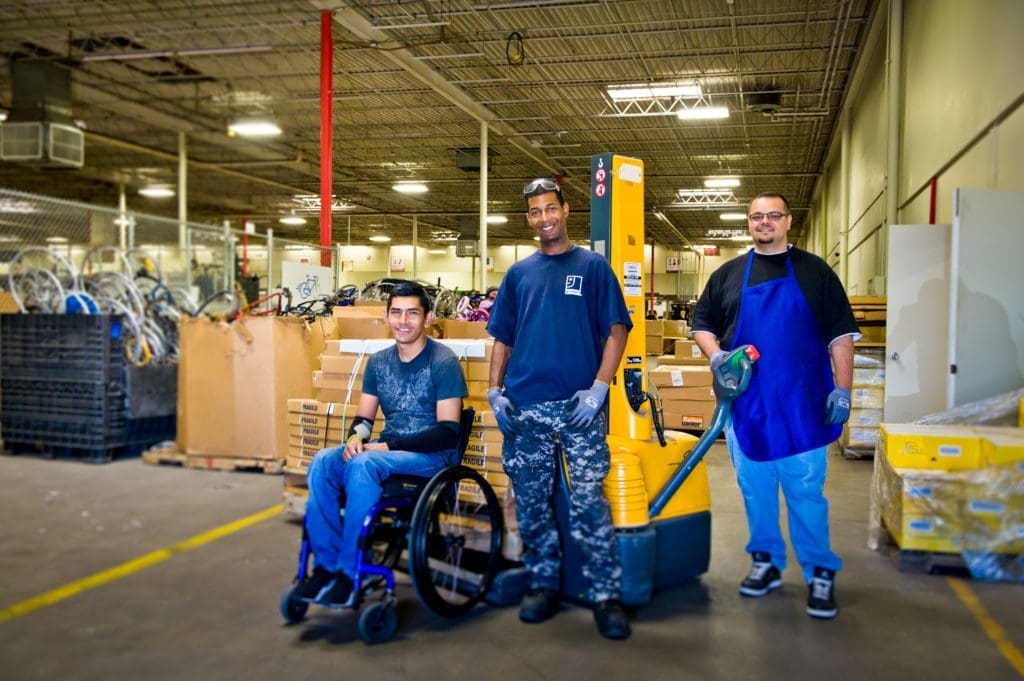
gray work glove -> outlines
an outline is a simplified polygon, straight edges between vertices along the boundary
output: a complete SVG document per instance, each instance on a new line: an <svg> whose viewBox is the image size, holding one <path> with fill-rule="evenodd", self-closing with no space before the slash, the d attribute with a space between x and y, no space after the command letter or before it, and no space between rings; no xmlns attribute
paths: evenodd
<svg viewBox="0 0 1024 681"><path fill-rule="evenodd" d="M487 400L497 421L499 429L505 437L519 432L519 424L515 418L520 414L519 410L509 398L505 396L503 390L498 387L491 387L487 393Z"/></svg>
<svg viewBox="0 0 1024 681"><path fill-rule="evenodd" d="M729 355L729 351L719 349L710 356L710 368L713 373Z"/></svg>
<svg viewBox="0 0 1024 681"><path fill-rule="evenodd" d="M851 404L851 391L837 386L828 396L826 402L826 424L844 424L848 419L850 414Z"/></svg>
<svg viewBox="0 0 1024 681"><path fill-rule="evenodd" d="M603 405L609 389L608 384L596 379L590 388L578 391L574 394L572 401L576 403L569 416L569 427L578 430L589 426Z"/></svg>

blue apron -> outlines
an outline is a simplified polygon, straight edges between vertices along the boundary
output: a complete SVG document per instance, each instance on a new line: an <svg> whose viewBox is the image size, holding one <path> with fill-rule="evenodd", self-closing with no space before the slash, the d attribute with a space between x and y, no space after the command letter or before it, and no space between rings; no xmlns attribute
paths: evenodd
<svg viewBox="0 0 1024 681"><path fill-rule="evenodd" d="M733 428L744 454L753 461L776 460L825 446L835 440L841 432L843 426L826 424L826 399L834 387L829 353L817 322L797 282L791 260L786 258L787 276L748 287L754 253L752 249L745 268L737 325L731 347L753 343L760 353L749 388L732 404Z"/></svg>

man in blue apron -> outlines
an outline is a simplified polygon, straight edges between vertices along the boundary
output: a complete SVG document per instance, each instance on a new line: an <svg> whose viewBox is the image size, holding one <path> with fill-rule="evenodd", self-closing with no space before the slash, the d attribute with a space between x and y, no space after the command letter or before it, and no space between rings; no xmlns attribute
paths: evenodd
<svg viewBox="0 0 1024 681"><path fill-rule="evenodd" d="M828 445L838 437L850 411L854 341L861 338L842 284L824 260L788 244L787 235L793 221L786 198L770 191L757 196L749 205L748 226L755 245L751 251L727 262L712 274L695 308L692 323L693 339L716 368L729 349L751 343L761 352L748 390L732 405L731 418L724 432L745 505L750 537L746 550L752 557L752 569L739 588L741 595L757 597L781 586L787 557L779 521L778 489L780 485L786 502L792 545L809 588L807 613L813 617L832 618L837 614L833 581L843 562L830 548L827 501L823 495Z"/></svg>

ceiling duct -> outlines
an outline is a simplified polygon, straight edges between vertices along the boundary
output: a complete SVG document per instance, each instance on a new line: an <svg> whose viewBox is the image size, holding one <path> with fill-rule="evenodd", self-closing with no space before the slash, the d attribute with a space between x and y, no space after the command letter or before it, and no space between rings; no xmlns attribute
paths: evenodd
<svg viewBox="0 0 1024 681"><path fill-rule="evenodd" d="M475 215L465 216L459 216L459 221L458 230L460 234L460 238L467 239L479 239L480 231L480 217Z"/></svg>
<svg viewBox="0 0 1024 681"><path fill-rule="evenodd" d="M75 125L71 115L71 74L69 69L52 61L34 60L12 60L10 65L12 87L12 107L7 120L0 127L0 160L25 163L43 167L82 167L84 160L84 137L82 131Z"/></svg>
<svg viewBox="0 0 1024 681"><path fill-rule="evenodd" d="M466 147L455 149L456 154L455 159L456 167L461 170L469 172L478 172L481 168L481 151L480 147ZM488 169L492 168L489 163Z"/></svg>
<svg viewBox="0 0 1024 681"><path fill-rule="evenodd" d="M746 105L749 110L769 115L778 111L781 107L781 93L776 91L761 90L745 93Z"/></svg>

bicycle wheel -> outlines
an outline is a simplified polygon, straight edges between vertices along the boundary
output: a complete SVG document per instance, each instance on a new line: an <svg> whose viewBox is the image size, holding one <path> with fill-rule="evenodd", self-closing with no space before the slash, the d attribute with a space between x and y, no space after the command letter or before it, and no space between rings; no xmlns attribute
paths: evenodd
<svg viewBox="0 0 1024 681"><path fill-rule="evenodd" d="M412 583L421 602L434 613L444 617L454 617L468 612L483 598L492 583L500 562L503 530L503 515L494 491L484 478L472 469L462 466L446 468L432 478L418 501L412 516L409 549Z"/></svg>

